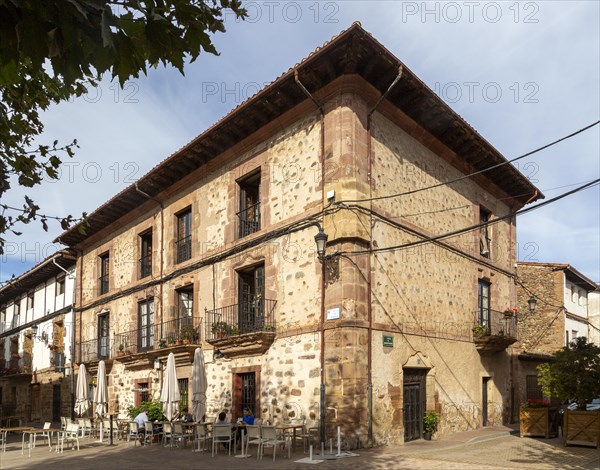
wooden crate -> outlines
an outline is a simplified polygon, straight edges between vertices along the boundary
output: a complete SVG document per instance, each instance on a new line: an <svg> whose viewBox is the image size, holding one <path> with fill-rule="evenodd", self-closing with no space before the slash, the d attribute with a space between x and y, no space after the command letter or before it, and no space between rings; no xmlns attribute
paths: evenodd
<svg viewBox="0 0 600 470"><path fill-rule="evenodd" d="M542 437L549 438L549 408L521 408L520 413L520 437Z"/></svg>
<svg viewBox="0 0 600 470"><path fill-rule="evenodd" d="M567 410L564 415L563 434L564 444L583 445L585 446L600 447L600 411L573 411Z"/></svg>

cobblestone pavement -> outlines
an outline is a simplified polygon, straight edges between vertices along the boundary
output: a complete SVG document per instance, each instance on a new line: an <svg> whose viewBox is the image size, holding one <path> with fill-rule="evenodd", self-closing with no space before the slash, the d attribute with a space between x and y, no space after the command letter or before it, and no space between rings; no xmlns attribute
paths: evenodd
<svg viewBox="0 0 600 470"><path fill-rule="evenodd" d="M600 450L587 447L563 447L559 439L542 439L520 438L509 428L497 427L457 434L438 441L415 441L402 446L356 450L358 456L322 462L313 467L320 469L362 470L367 469L440 469L459 470L538 469L595 470L600 469ZM112 470L133 469L138 470L195 469L228 470L279 469L284 470L310 468L314 466L295 462L305 456L300 450L289 460L278 454L274 463L269 450L262 461L256 461L256 447L251 448L252 458L239 459L221 452L213 459L209 453L193 453L189 447L170 449L156 445L141 447L120 442L113 447L82 438L80 452L66 448L63 454L48 451L48 446L40 442L29 457L21 454L21 444L15 435L9 439L6 453L0 453L0 469L93 469Z"/></svg>

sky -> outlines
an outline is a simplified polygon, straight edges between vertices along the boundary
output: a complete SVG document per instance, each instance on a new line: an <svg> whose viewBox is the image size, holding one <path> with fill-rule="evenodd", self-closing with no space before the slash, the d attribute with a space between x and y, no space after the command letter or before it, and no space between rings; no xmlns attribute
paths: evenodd
<svg viewBox="0 0 600 470"><path fill-rule="evenodd" d="M228 13L225 20L226 32L212 37L220 55L203 54L186 68L185 77L171 67L151 70L147 77L128 81L122 90L106 76L100 86L78 99L54 106L43 115L45 126L43 141L67 143L76 138L80 146L75 158L65 163L58 181L50 180L27 193L41 206L40 213L60 216L90 212L122 190L262 88L355 21L359 22L509 160L562 137L600 119L600 1L473 2L349 1L308 1L243 2L250 16L243 23ZM600 281L600 192L597 186L517 218L518 260L569 263L596 283ZM550 198L600 176L600 125L582 134L515 163L519 170ZM62 231L58 223L51 223L48 233L35 221L24 228L20 237L7 234L6 252L0 259L0 282L20 274L61 248L52 242ZM24 192L16 188L3 197L2 203L21 206Z"/></svg>

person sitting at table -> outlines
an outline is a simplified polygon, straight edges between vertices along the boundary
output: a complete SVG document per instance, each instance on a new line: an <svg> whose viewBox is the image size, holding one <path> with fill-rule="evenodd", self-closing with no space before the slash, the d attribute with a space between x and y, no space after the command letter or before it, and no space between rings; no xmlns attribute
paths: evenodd
<svg viewBox="0 0 600 470"><path fill-rule="evenodd" d="M148 414L147 416L148 408L144 407L139 414L135 417L133 421L137 424L138 428L138 434L141 445L144 445L145 439L145 423L149 421Z"/></svg>
<svg viewBox="0 0 600 470"><path fill-rule="evenodd" d="M227 414L223 411L221 411L218 416L217 419L213 425L213 427L218 426L227 426L231 424L227 421ZM225 442L223 442L223 447L228 450L229 448L229 443Z"/></svg>
<svg viewBox="0 0 600 470"><path fill-rule="evenodd" d="M241 419L238 423L237 432L237 438L240 442L246 432L245 426L248 425L253 426L255 419L249 408L245 407L243 409L243 415Z"/></svg>
<svg viewBox="0 0 600 470"><path fill-rule="evenodd" d="M183 413L181 418L184 423L187 423L195 421L193 416L189 411L187 407L185 407L184 409L183 407L182 413Z"/></svg>

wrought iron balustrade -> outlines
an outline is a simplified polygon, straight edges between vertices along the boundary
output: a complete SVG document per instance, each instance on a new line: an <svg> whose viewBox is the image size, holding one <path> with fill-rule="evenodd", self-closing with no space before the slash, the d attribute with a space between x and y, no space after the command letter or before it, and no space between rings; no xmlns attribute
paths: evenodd
<svg viewBox="0 0 600 470"><path fill-rule="evenodd" d="M266 299L255 299L254 301L235 304L206 312L206 339L210 340L244 334L264 331L267 332L276 332L275 308L277 301Z"/></svg>
<svg viewBox="0 0 600 470"><path fill-rule="evenodd" d="M187 260L191 259L191 235L190 235L176 241L176 252L177 264Z"/></svg>
<svg viewBox="0 0 600 470"><path fill-rule="evenodd" d="M94 362L111 358L111 342L109 337L104 337L83 341L76 348L76 363L85 363Z"/></svg>
<svg viewBox="0 0 600 470"><path fill-rule="evenodd" d="M238 232L240 238L247 236L260 230L261 220L260 203L257 203L244 210L237 213L236 215L238 218L239 228Z"/></svg>
<svg viewBox="0 0 600 470"><path fill-rule="evenodd" d="M475 312L474 326L473 330L476 337L491 336L505 336L513 338L517 338L517 314L509 315L502 311L489 309L482 312L478 311Z"/></svg>

